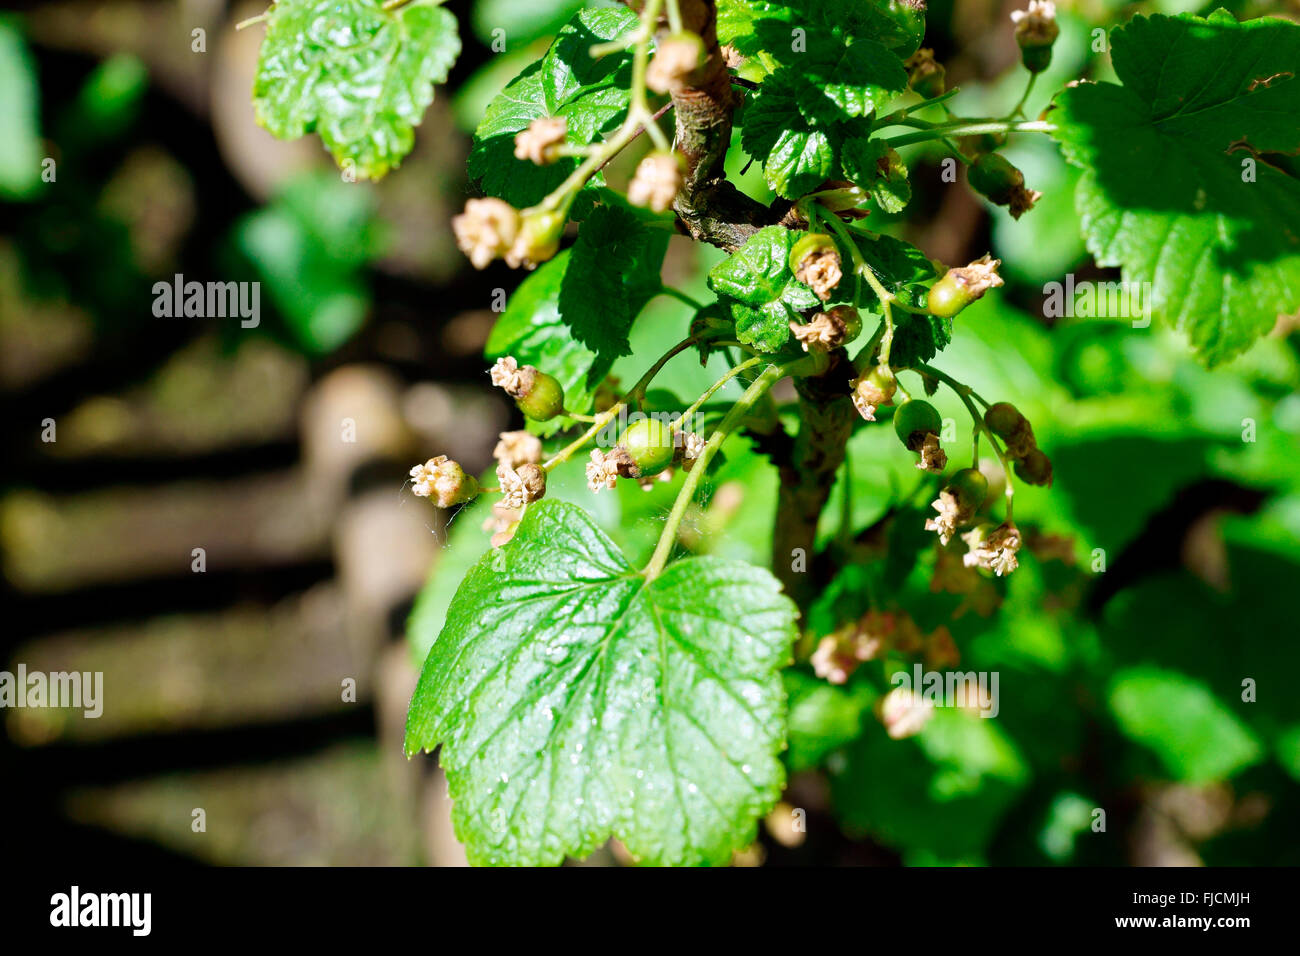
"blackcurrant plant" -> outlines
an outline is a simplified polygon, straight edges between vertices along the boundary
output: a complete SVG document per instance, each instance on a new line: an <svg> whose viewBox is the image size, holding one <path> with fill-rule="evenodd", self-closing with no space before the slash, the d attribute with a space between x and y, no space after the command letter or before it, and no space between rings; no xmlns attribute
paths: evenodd
<svg viewBox="0 0 1300 956"><path fill-rule="evenodd" d="M925 46L925 0L642 0L581 10L487 108L473 140L467 172L477 194L451 222L459 246L478 269L499 259L527 273L488 343L492 381L518 404L528 428L501 435L495 476L480 482L443 456L412 469L412 490L446 509L492 495L492 548L465 574L429 653L408 713L407 752L440 749L459 835L475 863L556 864L617 838L635 860L664 864L724 863L748 844L786 786L787 674L798 670L836 682L865 659L954 660L950 638L920 636L887 594L902 556L840 549L817 534L854 432L893 427L897 456L911 456L936 514L923 522L943 573L995 580L1017 572L1024 542L1013 508L1017 483L1050 486L1054 467L1010 395L991 402L943 369L943 355L966 308L1004 282L992 255L949 267L872 224L911 203L913 189L962 188L919 179L900 150L928 143L965 168L969 186L1020 219L1042 198L999 150L1020 137L1051 137L1080 173L1076 192L1089 252L1129 282L1149 284L1154 314L1182 330L1207 366L1235 357L1297 305L1300 282L1300 200L1293 169L1300 142L1300 26L1273 18L1137 16L1108 35L1116 82L1070 82L1039 117L1023 115L1030 89L1049 66L1059 32L1053 3L1033 0L1006 25L1021 49L1026 94L1007 116L957 116L943 66ZM455 19L434 0L279 0L269 10L253 96L259 122L282 138L315 132L349 178L379 178L398 165L460 50ZM718 469L742 455L770 459L780 477L769 568L707 553L704 505ZM632 562L589 511L626 484L675 489L643 566ZM853 632L816 630L808 611L827 595L826 557L863 564L872 607ZM663 294L691 304L690 321L654 330L661 345L630 388L609 375L646 303ZM661 279L670 235L683 236L726 254L708 271L709 301L697 301ZM654 387L667 363L685 351L726 368L695 398ZM891 737L917 732L926 716L895 691L877 709ZM737 144L777 198L763 204L738 185ZM547 497L548 487L574 469L586 479L589 507ZM970 420L946 423L929 399L942 389L955 395ZM624 152L640 157L624 190L607 166Z"/></svg>

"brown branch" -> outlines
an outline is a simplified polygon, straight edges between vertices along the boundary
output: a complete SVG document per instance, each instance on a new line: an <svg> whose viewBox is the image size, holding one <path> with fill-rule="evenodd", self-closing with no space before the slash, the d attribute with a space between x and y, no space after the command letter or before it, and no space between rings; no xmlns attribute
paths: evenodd
<svg viewBox="0 0 1300 956"><path fill-rule="evenodd" d="M717 40L714 0L679 0L684 28L701 36L708 57L691 79L691 85L672 94L676 126L676 148L687 164L684 183L673 206L683 231L694 238L732 252L761 227L778 223L792 227L799 226L791 202L781 200L769 207L745 195L726 179L724 164L732 133L734 112L742 95L733 82ZM853 369L846 353L838 349L826 373L795 380L799 396L800 430L792 441L773 434L765 447L779 468L780 482L773 541L773 570L797 604L806 609L817 588L809 569L814 550L817 524L845 454L845 448L857 415L849 398L848 379ZM803 549L802 571L794 571L794 549Z"/></svg>
<svg viewBox="0 0 1300 956"><path fill-rule="evenodd" d="M800 428L793 441L788 460L777 460L780 481L773 538L772 569L791 598L804 610L816 594L818 584L812 572L817 527L838 471L844 460L846 449L857 415L849 396L848 382L853 366L843 349L833 352L831 367L821 375L796 379ZM796 549L801 549L803 558L796 571Z"/></svg>
<svg viewBox="0 0 1300 956"><path fill-rule="evenodd" d="M686 162L685 181L674 205L682 231L698 240L732 251L761 227L779 222L790 212L791 204L782 200L770 208L745 195L726 179L724 164L732 133L734 112L742 94L735 89L717 40L715 3L711 0L679 0L684 29L697 33L704 43L708 58L693 76L691 85L672 94L676 123L676 148Z"/></svg>

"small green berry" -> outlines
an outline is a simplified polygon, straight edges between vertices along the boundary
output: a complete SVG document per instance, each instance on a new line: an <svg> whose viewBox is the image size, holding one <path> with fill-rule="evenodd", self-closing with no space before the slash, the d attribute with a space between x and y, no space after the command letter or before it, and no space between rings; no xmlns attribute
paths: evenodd
<svg viewBox="0 0 1300 956"><path fill-rule="evenodd" d="M645 418L632 423L624 432L620 444L627 453L637 473L634 477L640 478L649 477L659 473L671 464L675 450L673 434L669 426L656 418Z"/></svg>
<svg viewBox="0 0 1300 956"><path fill-rule="evenodd" d="M516 399L516 404L526 417L535 421L547 421L562 413L564 406L564 393L563 388L557 379L547 373L536 371L533 377L531 386L527 392Z"/></svg>
<svg viewBox="0 0 1300 956"><path fill-rule="evenodd" d="M900 440L911 450L917 450L925 434L939 434L942 427L942 420L937 410L930 404L922 400L909 400L899 406L894 415L894 428Z"/></svg>
<svg viewBox="0 0 1300 956"><path fill-rule="evenodd" d="M968 180L972 188L984 195L996 204L1007 205L1015 189L1023 187L1025 180L1022 172L997 152L982 154L968 169Z"/></svg>
<svg viewBox="0 0 1300 956"><path fill-rule="evenodd" d="M835 252L838 256L838 250L833 238L826 234L809 232L796 241L791 250L788 257L788 264L792 272L798 272L800 265L804 259L815 253L824 252Z"/></svg>
<svg viewBox="0 0 1300 956"><path fill-rule="evenodd" d="M981 507L988 493L988 480L977 468L963 468L953 474L945 489L955 497L963 510L973 513Z"/></svg>
<svg viewBox="0 0 1300 956"><path fill-rule="evenodd" d="M926 310L939 318L951 318L963 310L975 298L968 289L956 281L951 271L936 282L929 291L926 302Z"/></svg>
<svg viewBox="0 0 1300 956"><path fill-rule="evenodd" d="M1034 448L1027 453L1024 457L1016 461L1014 467L1015 474L1023 481L1031 485L1050 486L1053 472L1051 461L1041 450Z"/></svg>
<svg viewBox="0 0 1300 956"><path fill-rule="evenodd" d="M1027 46L1022 48L1022 61L1027 70L1032 73L1041 73L1049 67L1052 56L1052 46Z"/></svg>
<svg viewBox="0 0 1300 956"><path fill-rule="evenodd" d="M1007 402L999 402L990 406L986 411L984 417L985 424L994 435L1005 440L1016 435L1023 429L1026 419L1015 406Z"/></svg>

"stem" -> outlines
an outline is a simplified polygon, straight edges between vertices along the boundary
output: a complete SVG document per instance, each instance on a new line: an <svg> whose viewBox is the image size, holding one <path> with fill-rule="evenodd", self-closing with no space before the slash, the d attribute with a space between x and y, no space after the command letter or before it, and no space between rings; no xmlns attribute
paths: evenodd
<svg viewBox="0 0 1300 956"><path fill-rule="evenodd" d="M683 26L678 0L667 0L667 15L670 31L675 34L682 32Z"/></svg>
<svg viewBox="0 0 1300 956"><path fill-rule="evenodd" d="M987 133L1035 132L1048 133L1055 131L1056 125L1047 121L967 120L959 120L951 123L936 125L928 129L900 136L884 138L883 142L895 148L938 139L952 135L969 135Z"/></svg>
<svg viewBox="0 0 1300 956"><path fill-rule="evenodd" d="M941 104L945 101L957 95L960 91L960 87L954 87L937 96L908 107L901 108L879 119L872 124L872 131L895 125L903 125L924 124L923 128L933 125L926 121L911 119L911 114L929 107Z"/></svg>
<svg viewBox="0 0 1300 956"><path fill-rule="evenodd" d="M880 302L884 329L884 333L880 343L880 364L888 366L894 331L894 324L891 305L895 302L895 295L885 288L861 254L852 236L838 217L832 214L822 216L836 233L838 238L849 247L855 272L867 281ZM809 207L809 212L815 216L814 207Z"/></svg>
<svg viewBox="0 0 1300 956"><path fill-rule="evenodd" d="M981 430L986 436L1001 466L1005 479L1006 521L1010 524L1013 520L1014 488L1011 469L1007 462L1006 456L971 399L972 396L978 397L971 388L939 370L925 364L918 364L917 368L941 381L957 394L971 415L976 432L975 447L976 458L974 467L978 467L978 434ZM983 404L989 404L980 399Z"/></svg>
<svg viewBox="0 0 1300 956"><path fill-rule="evenodd" d="M730 380L741 372L756 365L765 360L762 356L755 356L733 367L712 385L685 411L668 426L673 430L679 429L682 423L687 420L710 398Z"/></svg>
<svg viewBox="0 0 1300 956"><path fill-rule="evenodd" d="M543 464L543 469L548 472L571 458L573 454L580 450L604 427L627 408L626 404L618 403L602 415L598 417L589 429L580 437Z"/></svg>
<svg viewBox="0 0 1300 956"><path fill-rule="evenodd" d="M663 571L677 536L678 530L696 489L707 471L708 464L732 429L770 388L787 373L788 365L769 365L754 381L727 414L705 444L704 448L688 473L675 501L653 554L643 573L647 580L652 580Z"/></svg>
<svg viewBox="0 0 1300 956"><path fill-rule="evenodd" d="M661 286L660 293L676 299L698 311L706 307L683 291L671 286L665 285Z"/></svg>
<svg viewBox="0 0 1300 956"><path fill-rule="evenodd" d="M944 383L960 395L968 395L973 397L987 408L990 404L969 386L960 382L949 375L934 367L923 363L918 363L915 367L916 371L924 373Z"/></svg>
<svg viewBox="0 0 1300 956"><path fill-rule="evenodd" d="M1031 72L1027 83L1023 93L1013 109L1008 115L1006 120L1012 120L1016 117L1022 115L1024 107L1034 87L1038 74Z"/></svg>
<svg viewBox="0 0 1300 956"><path fill-rule="evenodd" d="M694 336L689 336L675 345L655 362L625 396L625 402L641 405L644 400L646 389L652 380L669 360L681 352L694 345L702 339Z"/></svg>

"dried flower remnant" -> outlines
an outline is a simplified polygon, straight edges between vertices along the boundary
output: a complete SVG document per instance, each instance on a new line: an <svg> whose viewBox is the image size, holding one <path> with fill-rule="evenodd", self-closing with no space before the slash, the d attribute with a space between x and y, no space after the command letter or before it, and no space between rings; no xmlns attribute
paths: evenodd
<svg viewBox="0 0 1300 956"><path fill-rule="evenodd" d="M1013 572L1018 566L1017 554L1021 546L1021 534L1013 523L1004 523L994 528L980 526L960 536L969 548L963 560L967 567L977 567L992 571L998 576Z"/></svg>
<svg viewBox="0 0 1300 956"><path fill-rule="evenodd" d="M541 117L534 120L523 130L516 134L514 154L518 159L529 161L538 165L547 165L556 161L560 156L558 149L566 140L567 121L562 117Z"/></svg>
<svg viewBox="0 0 1300 956"><path fill-rule="evenodd" d="M878 715L889 737L896 740L914 736L922 731L933 715L935 708L934 703L923 698L921 694L909 688L896 687L882 697L878 705Z"/></svg>
<svg viewBox="0 0 1300 956"><path fill-rule="evenodd" d="M546 490L546 473L539 465L527 463L520 465L517 469L503 464L498 466L497 473L504 504L511 509L521 509L527 505L544 497Z"/></svg>
<svg viewBox="0 0 1300 956"><path fill-rule="evenodd" d="M516 240L520 227L519 213L506 202L494 198L468 199L463 212L452 219L453 230L458 246L468 256L475 269L485 269L495 258L504 258L510 251Z"/></svg>
<svg viewBox="0 0 1300 956"><path fill-rule="evenodd" d="M646 207L656 212L665 212L671 208L683 181L680 162L672 152L656 152L645 157L639 164L627 191L628 200L634 205Z"/></svg>
<svg viewBox="0 0 1300 956"><path fill-rule="evenodd" d="M472 500L478 493L478 483L473 477L466 474L458 463L444 456L438 456L427 460L424 464L414 466L409 473L412 480L412 491L418 496L431 498L438 507L447 508Z"/></svg>
<svg viewBox="0 0 1300 956"><path fill-rule="evenodd" d="M536 464L541 461L543 448L540 438L524 430L499 433L499 439L493 451L493 457L498 463L514 468L524 464Z"/></svg>
<svg viewBox="0 0 1300 956"><path fill-rule="evenodd" d="M666 94L677 92L689 84L690 75L699 68L705 58L705 49L701 38L693 33L684 32L663 37L658 43L656 52L647 69L646 76L647 87L657 93Z"/></svg>

